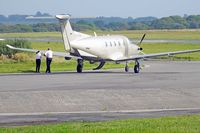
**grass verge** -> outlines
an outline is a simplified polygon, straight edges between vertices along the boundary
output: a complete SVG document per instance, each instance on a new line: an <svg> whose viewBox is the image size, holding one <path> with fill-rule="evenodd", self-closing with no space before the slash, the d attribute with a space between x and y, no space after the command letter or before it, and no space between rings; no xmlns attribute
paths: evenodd
<svg viewBox="0 0 200 133"><path fill-rule="evenodd" d="M200 115L187 115L185 116L164 117L158 118L146 118L136 119L122 120L118 120L102 122L69 122L58 124L43 125L27 126L18 127L4 128L0 128L0 133L199 133L200 131Z"/></svg>
<svg viewBox="0 0 200 133"><path fill-rule="evenodd" d="M23 62L13 61L7 61L5 62L0 62L0 73L30 73L35 72L35 61L27 61ZM62 58L54 58L52 62L51 69L52 72L57 72L72 71L76 71L76 60L66 61ZM119 64L107 63L104 67L104 69L119 68L124 67L124 64ZM97 67L98 65L97 63L93 64L89 64L89 62L85 61L84 64L84 70L92 70L92 69ZM41 70L42 73L44 73L46 69L46 63L45 59L42 59Z"/></svg>

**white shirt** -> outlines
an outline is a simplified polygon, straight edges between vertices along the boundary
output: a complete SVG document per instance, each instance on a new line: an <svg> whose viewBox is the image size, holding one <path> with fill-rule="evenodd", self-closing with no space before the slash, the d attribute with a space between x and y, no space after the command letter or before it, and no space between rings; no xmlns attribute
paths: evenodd
<svg viewBox="0 0 200 133"><path fill-rule="evenodd" d="M48 50L48 52L47 50L45 54L46 58L53 58L53 52L51 50Z"/></svg>
<svg viewBox="0 0 200 133"><path fill-rule="evenodd" d="M36 59L41 59L42 57L40 52L39 51L36 55Z"/></svg>

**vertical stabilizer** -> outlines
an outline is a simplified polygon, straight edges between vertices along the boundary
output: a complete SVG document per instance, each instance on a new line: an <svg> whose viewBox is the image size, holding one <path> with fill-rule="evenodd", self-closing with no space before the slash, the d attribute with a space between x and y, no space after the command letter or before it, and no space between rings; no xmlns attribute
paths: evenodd
<svg viewBox="0 0 200 133"><path fill-rule="evenodd" d="M73 40L73 35L74 33L71 27L71 25L69 21L70 17L70 15L56 15L56 17L59 21L61 26L61 31L65 47L65 50L68 52L70 52L71 49L70 42L71 41Z"/></svg>
<svg viewBox="0 0 200 133"><path fill-rule="evenodd" d="M85 38L90 37L90 35L84 34L79 32L73 31L71 25L69 21L70 17L70 15L56 15L56 17L59 21L61 26L61 31L65 47L65 49L67 52L71 52L73 51L70 45L70 44L72 41Z"/></svg>

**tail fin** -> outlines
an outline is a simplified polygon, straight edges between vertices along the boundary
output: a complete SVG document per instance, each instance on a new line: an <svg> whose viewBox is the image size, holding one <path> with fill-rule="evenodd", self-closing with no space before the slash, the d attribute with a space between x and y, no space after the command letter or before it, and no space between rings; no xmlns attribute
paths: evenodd
<svg viewBox="0 0 200 133"><path fill-rule="evenodd" d="M70 42L71 41L74 39L73 35L74 37L74 32L71 27L71 25L69 21L70 17L70 15L56 15L56 17L59 21L61 26L61 31L65 47L65 50L68 52L70 52L71 49Z"/></svg>
<svg viewBox="0 0 200 133"><path fill-rule="evenodd" d="M67 52L71 52L72 50L70 44L70 42L74 40L79 39L90 37L90 35L84 34L79 32L73 31L71 25L69 21L70 17L70 15L56 15L56 17L59 21L60 22L62 35L65 47L65 49Z"/></svg>

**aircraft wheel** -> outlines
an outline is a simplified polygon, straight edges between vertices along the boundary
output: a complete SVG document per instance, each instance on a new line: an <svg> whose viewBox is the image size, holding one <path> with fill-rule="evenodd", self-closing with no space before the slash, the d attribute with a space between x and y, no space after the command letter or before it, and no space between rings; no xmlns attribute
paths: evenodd
<svg viewBox="0 0 200 133"><path fill-rule="evenodd" d="M82 68L84 68L80 65L77 65L77 72L80 73L82 72Z"/></svg>
<svg viewBox="0 0 200 133"><path fill-rule="evenodd" d="M139 64L138 64L134 66L134 71L135 73L139 73L140 69L140 68Z"/></svg>
<svg viewBox="0 0 200 133"><path fill-rule="evenodd" d="M77 61L78 65L77 63L77 72L80 73L82 72L83 66L83 60L79 59Z"/></svg>
<svg viewBox="0 0 200 133"><path fill-rule="evenodd" d="M129 70L129 68L126 64L125 68L125 72L128 72Z"/></svg>

